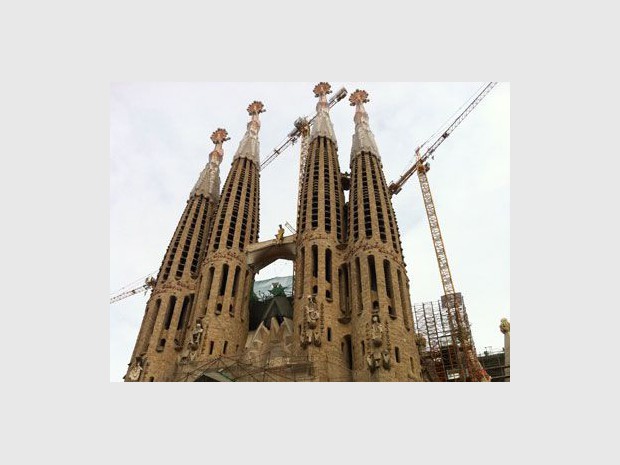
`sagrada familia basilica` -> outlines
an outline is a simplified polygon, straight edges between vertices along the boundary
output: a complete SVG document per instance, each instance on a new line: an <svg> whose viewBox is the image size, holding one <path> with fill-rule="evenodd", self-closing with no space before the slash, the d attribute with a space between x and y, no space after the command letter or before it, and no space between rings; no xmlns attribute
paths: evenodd
<svg viewBox="0 0 620 465"><path fill-rule="evenodd" d="M219 128L210 136L215 146L192 191L166 252L150 296L124 381L424 381L418 349L425 343L414 331L409 282L397 222L382 167L381 158L365 107L369 94L358 89L349 96L355 125L348 172L341 171L336 135L330 119L327 96L331 91L329 83L321 82L313 88L318 101L313 124L301 128L307 152L301 171L296 233L286 236L281 227L274 239L259 242L260 210L260 154L259 150L260 114L265 111L263 103L254 100L247 108L250 120L232 160L232 166L221 190L219 169L225 155L223 145L229 138L226 130ZM267 304L258 305L251 299L255 273L280 258L294 261L293 297L276 296Z"/></svg>

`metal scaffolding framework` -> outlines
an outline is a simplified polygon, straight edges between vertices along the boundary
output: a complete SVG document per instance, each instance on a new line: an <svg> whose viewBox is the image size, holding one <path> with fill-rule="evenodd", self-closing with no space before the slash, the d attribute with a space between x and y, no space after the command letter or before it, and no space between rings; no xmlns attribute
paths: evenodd
<svg viewBox="0 0 620 465"><path fill-rule="evenodd" d="M441 301L437 301L414 304L414 312L417 336L426 343L420 344L420 355L423 369L429 381L450 382L477 381L486 374L477 360L470 360L471 356L476 354L465 305L460 293L452 294L455 298L447 299L445 295Z"/></svg>

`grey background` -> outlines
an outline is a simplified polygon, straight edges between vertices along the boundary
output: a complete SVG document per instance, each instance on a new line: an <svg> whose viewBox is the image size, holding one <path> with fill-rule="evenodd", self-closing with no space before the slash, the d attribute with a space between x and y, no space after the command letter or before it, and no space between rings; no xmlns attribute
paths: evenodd
<svg viewBox="0 0 620 465"><path fill-rule="evenodd" d="M0 17L4 63L2 94L2 204L5 215L2 249L7 264L3 313L5 453L21 464L61 459L66 463L197 461L205 449L216 460L249 460L278 448L286 457L271 462L315 463L326 458L364 463L451 462L461 453L464 463L521 463L528 461L605 463L612 456L613 384L604 375L609 365L602 355L612 348L618 226L616 221L617 175L613 140L617 91L615 5L601 2L502 4L485 1L410 4L355 2L219 4L135 2L80 3L59 1L6 6ZM199 385L162 384L135 387L109 381L109 85L119 81L347 80L376 81L466 81L492 79L511 82L511 311L513 329L512 382L487 386L338 384L214 385L207 391ZM611 335L592 347L583 335L611 327ZM272 430L278 430L277 442L265 440Z"/></svg>

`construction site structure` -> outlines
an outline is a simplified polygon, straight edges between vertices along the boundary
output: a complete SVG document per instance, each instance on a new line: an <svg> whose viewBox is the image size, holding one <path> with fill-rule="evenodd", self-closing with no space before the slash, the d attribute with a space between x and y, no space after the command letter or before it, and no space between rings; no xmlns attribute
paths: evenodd
<svg viewBox="0 0 620 465"><path fill-rule="evenodd" d="M438 301L414 304L414 311L417 335L424 375L427 381L444 382L467 381L480 381L482 368L478 362L472 362L469 353L476 357L476 351L471 334L466 308L461 293L456 293L450 301L444 297ZM467 341L467 346L463 346L463 341Z"/></svg>
<svg viewBox="0 0 620 465"><path fill-rule="evenodd" d="M405 172L399 180L390 184L390 191L396 195L413 173L417 172L438 266L444 292L442 300L448 321L452 328L451 335L457 337L459 343L453 346L456 355L462 359L459 363L461 367L460 376L453 378L460 381L476 381L487 382L491 379L477 359L469 324L466 315L462 295L456 292L452 277L436 210L427 176L430 166L428 159L442 143L460 124L492 89L496 83L492 82L485 86L474 99L450 125L430 146L426 152L422 155L419 147L415 150L416 158L414 165ZM425 355L429 355L428 351Z"/></svg>

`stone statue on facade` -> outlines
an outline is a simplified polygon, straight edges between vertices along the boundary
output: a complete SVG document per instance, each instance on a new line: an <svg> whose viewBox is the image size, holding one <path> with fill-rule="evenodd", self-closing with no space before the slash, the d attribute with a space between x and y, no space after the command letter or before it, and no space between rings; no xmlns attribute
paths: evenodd
<svg viewBox="0 0 620 465"><path fill-rule="evenodd" d="M195 349L198 347L203 331L203 329L200 321L196 321L196 326L192 333L190 344L191 348Z"/></svg>
<svg viewBox="0 0 620 465"><path fill-rule="evenodd" d="M276 242L278 244L282 243L284 235L284 231L285 232L281 224L279 224L279 226L276 236L275 234Z"/></svg>
<svg viewBox="0 0 620 465"><path fill-rule="evenodd" d="M371 321L367 326L367 345L369 353L367 354L366 359L370 371L373 372L381 367L387 370L391 369L391 363L389 335L387 325L381 322L378 312L372 313Z"/></svg>
<svg viewBox="0 0 620 465"><path fill-rule="evenodd" d="M378 347L382 344L383 340L383 334L384 330L382 325L377 314L372 316L371 342L372 340L373 345Z"/></svg>
<svg viewBox="0 0 620 465"><path fill-rule="evenodd" d="M302 327L301 342L301 346L305 348L305 347L313 343L317 347L321 345L322 321L322 307L319 311L316 300L315 295L310 295L308 298L308 302L304 308L304 317Z"/></svg>
<svg viewBox="0 0 620 465"><path fill-rule="evenodd" d="M137 356L135 361L133 365L130 369L127 376L130 382L131 381L138 381L143 370L143 365L144 361L142 356Z"/></svg>

